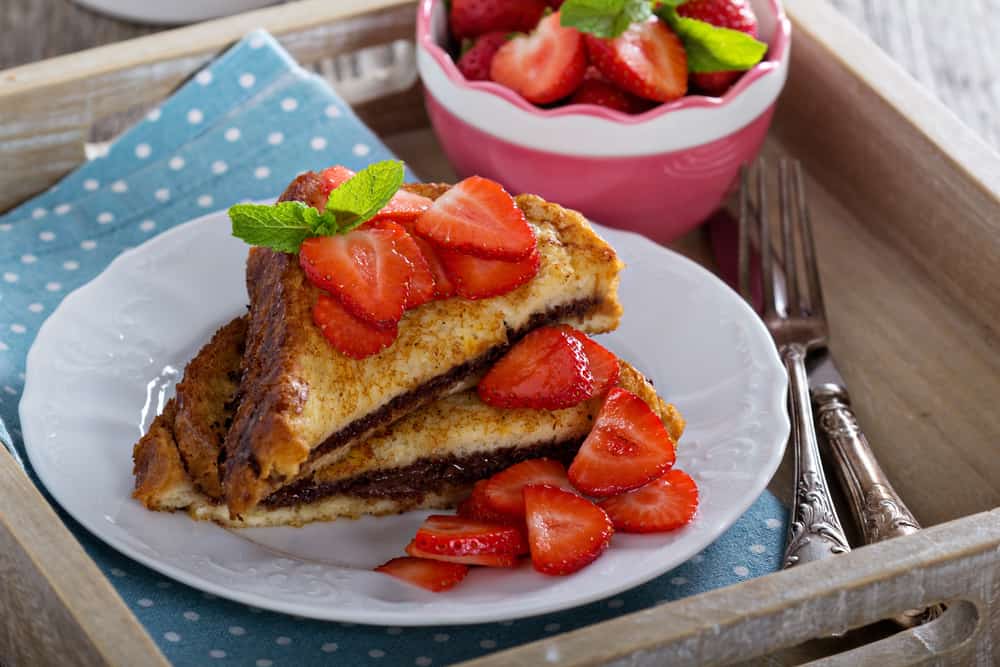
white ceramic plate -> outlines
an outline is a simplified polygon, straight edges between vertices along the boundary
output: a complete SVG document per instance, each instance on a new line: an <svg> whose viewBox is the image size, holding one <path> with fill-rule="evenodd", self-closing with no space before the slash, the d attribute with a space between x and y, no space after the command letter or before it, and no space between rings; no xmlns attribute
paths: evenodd
<svg viewBox="0 0 1000 667"><path fill-rule="evenodd" d="M68 296L44 324L28 356L26 387L20 408L24 438L31 463L52 495L72 516L109 545L161 573L208 592L259 607L321 619L402 626L488 622L519 618L580 605L632 588L684 562L722 534L763 491L779 463L788 433L785 374L763 324L733 291L700 266L635 234L600 228L627 264L619 294L626 310L620 329L600 341L651 376L662 395L679 406L689 425L679 444L679 466L693 475L701 489L702 504L695 520L684 529L660 536L615 535L612 548L595 563L569 578L546 577L525 566L514 571L477 569L458 587L444 595L423 592L370 569L399 554L427 512L289 528L228 530L179 515L150 513L131 498L131 447L166 401L183 367L216 328L245 310L244 268L247 246L230 236L228 217L222 211L177 227L120 256L96 279Z"/></svg>

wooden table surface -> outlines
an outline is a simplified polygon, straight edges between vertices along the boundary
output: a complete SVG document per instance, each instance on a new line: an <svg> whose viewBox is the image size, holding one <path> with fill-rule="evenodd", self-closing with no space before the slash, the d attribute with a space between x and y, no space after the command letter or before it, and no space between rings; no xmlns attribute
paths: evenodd
<svg viewBox="0 0 1000 667"><path fill-rule="evenodd" d="M987 142L1000 149L1000 73L1000 2L996 0L961 0L957 3L934 0L830 0L919 81L931 90L968 125ZM159 28L130 23L102 16L80 7L69 0L3 0L0 6L0 69L153 32Z"/></svg>

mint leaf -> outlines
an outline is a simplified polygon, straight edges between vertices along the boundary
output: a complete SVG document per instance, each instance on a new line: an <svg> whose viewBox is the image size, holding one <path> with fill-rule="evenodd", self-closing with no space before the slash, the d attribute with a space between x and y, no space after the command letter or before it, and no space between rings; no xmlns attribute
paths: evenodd
<svg viewBox="0 0 1000 667"><path fill-rule="evenodd" d="M318 211L300 202L290 201L274 205L238 204L231 207L228 212L232 223L232 235L252 245L265 246L281 252L296 253L304 240L314 234L314 230L322 216Z"/></svg>
<svg viewBox="0 0 1000 667"><path fill-rule="evenodd" d="M572 27L601 38L614 38L628 29L633 23L647 20L652 14L651 4L649 0L565 0L560 9L560 24L565 27Z"/></svg>
<svg viewBox="0 0 1000 667"><path fill-rule="evenodd" d="M332 191L327 202L326 211L336 218L338 233L345 233L359 226L376 215L391 199L402 184L404 177L403 162L388 160L372 164Z"/></svg>
<svg viewBox="0 0 1000 667"><path fill-rule="evenodd" d="M684 45L687 54L688 70L694 72L743 71L753 67L761 61L767 50L767 45L740 31L714 26L706 22L678 15L674 7L667 5L657 9L656 14L662 19L678 34Z"/></svg>

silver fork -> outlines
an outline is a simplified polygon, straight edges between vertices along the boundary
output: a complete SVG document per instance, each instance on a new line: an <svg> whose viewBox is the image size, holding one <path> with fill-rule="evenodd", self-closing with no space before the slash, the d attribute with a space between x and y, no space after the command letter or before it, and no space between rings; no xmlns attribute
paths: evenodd
<svg viewBox="0 0 1000 667"><path fill-rule="evenodd" d="M775 342L789 376L788 408L791 419L790 443L793 448L795 463L795 489L784 563L785 568L851 551L834 507L820 457L813 417L805 362L808 352L827 347L828 331L809 216L805 201L801 168L797 161L791 168L783 158L779 165L779 211L781 226L780 242L783 270L776 269L771 237L764 162L761 158L756 165L757 204L751 203L750 170L745 167L741 174L739 241L739 285L742 296L753 306L751 286L751 236L754 230L759 250L763 319ZM800 246L805 279L800 278L797 268ZM775 280L782 273L785 280Z"/></svg>

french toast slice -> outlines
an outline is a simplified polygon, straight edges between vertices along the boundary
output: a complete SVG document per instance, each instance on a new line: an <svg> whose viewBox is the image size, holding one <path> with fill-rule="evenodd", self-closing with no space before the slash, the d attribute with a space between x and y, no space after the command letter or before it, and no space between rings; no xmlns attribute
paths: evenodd
<svg viewBox="0 0 1000 667"><path fill-rule="evenodd" d="M536 278L505 295L480 300L450 299L434 301L407 312L399 324L397 341L380 353L362 360L350 359L332 348L312 321L311 311L320 291L307 280L296 256L258 247L251 249L246 267L250 310L236 411L225 441L225 463L220 473L225 501L234 518L247 512L275 491L343 458L352 447L407 414L439 398L471 386L479 374L529 331L553 322L565 322L591 334L616 329L622 308L617 298L618 274L623 264L581 215L527 194L515 198L537 234L541 265ZM310 172L299 176L281 198L316 203L316 189L322 185L320 177ZM408 185L407 190L433 199L446 192L448 185Z"/></svg>
<svg viewBox="0 0 1000 667"><path fill-rule="evenodd" d="M383 431L351 448L341 460L317 470L311 476L279 490L238 518L231 517L219 494L213 494L216 481L188 473L196 466L218 460L223 444L212 426L232 418L232 398L218 389L228 382L234 391L236 385L227 379L239 368L238 353L243 344L238 333L246 323L241 317L222 328L187 366L177 397L169 402L134 449L135 497L151 510L188 512L194 519L211 520L230 527L294 525L372 514L394 514L416 508L450 508L469 494L472 484L522 460L544 456L569 461L589 431L601 403L599 398L559 411L493 408L482 403L474 391L465 391L438 400L408 414ZM676 441L684 430L684 420L673 406L665 403L641 374L623 361L619 385L639 395L658 414ZM181 446L180 423L190 436L204 439L198 446Z"/></svg>

